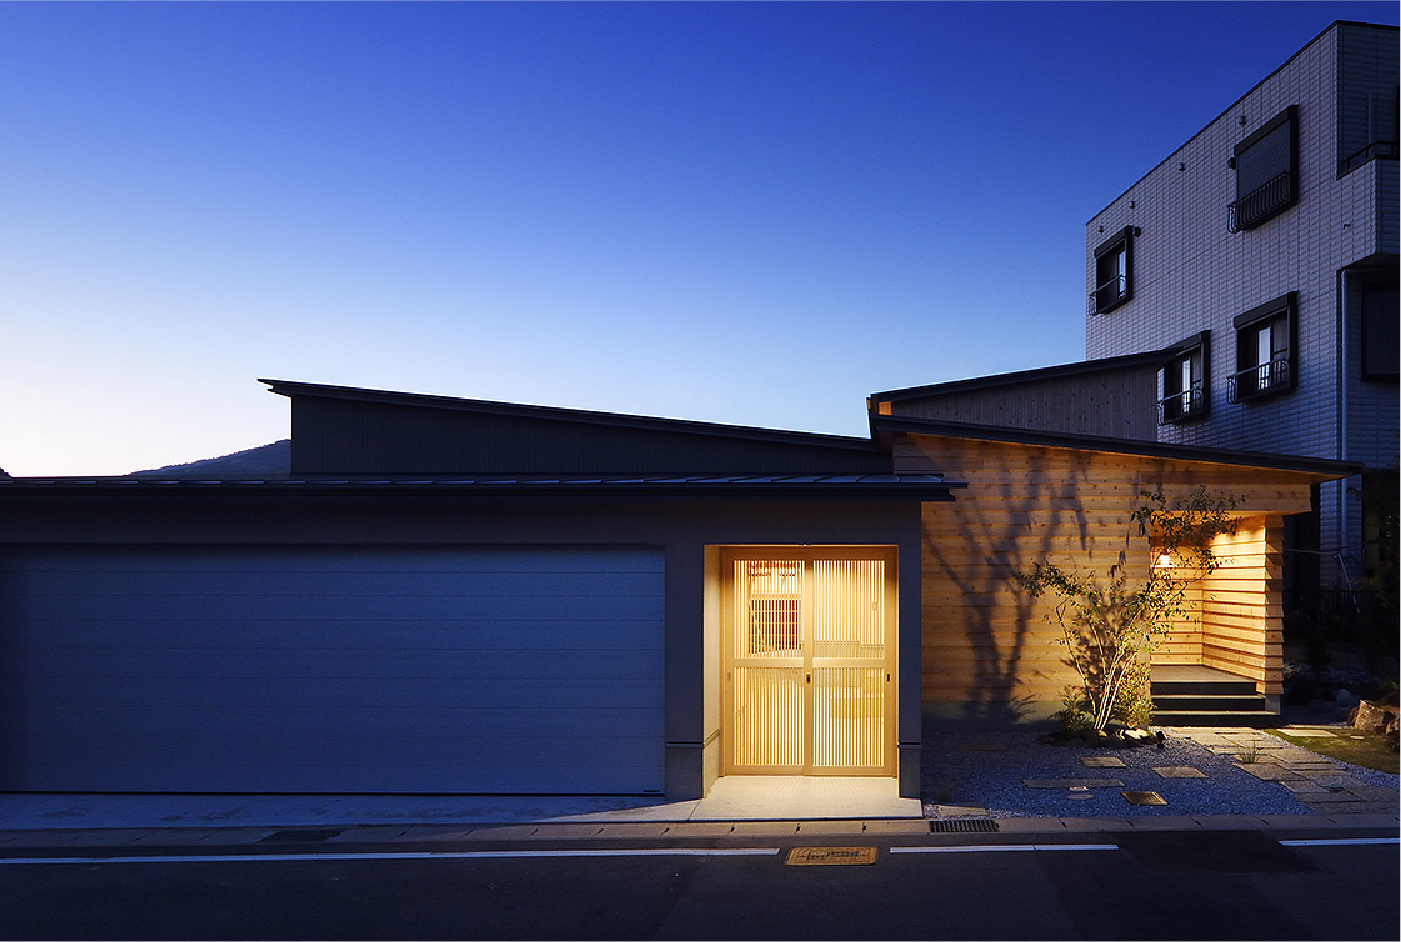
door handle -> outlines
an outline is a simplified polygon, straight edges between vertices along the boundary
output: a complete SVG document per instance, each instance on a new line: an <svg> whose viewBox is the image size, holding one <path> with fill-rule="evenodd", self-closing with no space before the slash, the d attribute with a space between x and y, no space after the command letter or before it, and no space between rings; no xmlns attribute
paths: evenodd
<svg viewBox="0 0 1401 942"><path fill-rule="evenodd" d="M805 682L809 684L811 683L811 674L807 674L806 676L805 674Z"/></svg>

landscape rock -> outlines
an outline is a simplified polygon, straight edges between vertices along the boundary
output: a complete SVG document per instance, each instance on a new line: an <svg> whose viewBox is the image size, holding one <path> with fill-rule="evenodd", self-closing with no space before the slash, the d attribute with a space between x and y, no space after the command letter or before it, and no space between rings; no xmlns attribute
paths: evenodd
<svg viewBox="0 0 1401 942"><path fill-rule="evenodd" d="M1398 719L1401 715L1401 708L1394 706L1377 704L1363 699L1357 705L1349 719L1350 725L1356 729L1385 735L1395 731L1398 726Z"/></svg>

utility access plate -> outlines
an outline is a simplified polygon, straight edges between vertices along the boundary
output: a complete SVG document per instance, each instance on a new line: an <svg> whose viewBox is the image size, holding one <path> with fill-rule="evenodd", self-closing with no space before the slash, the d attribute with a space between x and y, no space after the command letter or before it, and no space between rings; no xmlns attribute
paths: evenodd
<svg viewBox="0 0 1401 942"><path fill-rule="evenodd" d="M791 849L785 861L786 866L835 866L845 865L852 866L875 864L877 851L876 847L797 847Z"/></svg>

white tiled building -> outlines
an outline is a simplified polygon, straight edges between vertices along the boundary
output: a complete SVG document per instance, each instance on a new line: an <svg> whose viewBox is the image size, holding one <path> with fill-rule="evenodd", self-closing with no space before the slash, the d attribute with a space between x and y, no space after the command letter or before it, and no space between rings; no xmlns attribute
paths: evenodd
<svg viewBox="0 0 1401 942"><path fill-rule="evenodd" d="M1378 565L1378 525L1389 505L1394 520L1398 461L1398 166L1397 161L1398 33L1395 27L1337 21L1094 216L1086 229L1086 358L1092 360L1177 347L1158 379L1157 440L1365 462L1368 472L1320 490L1316 533L1296 532L1294 546L1316 552L1323 584L1343 585L1342 570L1353 580Z"/></svg>

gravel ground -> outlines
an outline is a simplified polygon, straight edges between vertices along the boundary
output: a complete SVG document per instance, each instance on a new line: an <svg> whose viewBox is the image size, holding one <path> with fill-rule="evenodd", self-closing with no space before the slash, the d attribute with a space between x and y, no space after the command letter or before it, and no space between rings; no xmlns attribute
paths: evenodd
<svg viewBox="0 0 1401 942"><path fill-rule="evenodd" d="M1170 736L1161 750L1151 746L1120 748L1037 744L1037 731L1006 729L960 731L928 730L923 741L923 800L928 804L969 804L984 807L992 817L1048 816L1062 817L1223 814L1315 814L1280 783L1262 781L1234 766L1229 755L1218 755L1193 742ZM1074 778L1118 779L1124 786L1090 789L1086 797L1074 797L1065 789L1035 789L1024 786L1023 779L1069 779ZM1347 771L1366 784L1397 788L1398 776L1349 765ZM1119 794L1123 790L1155 791L1168 801L1166 806L1133 806ZM1208 778L1164 778L1152 769L1165 766L1191 766L1207 774ZM1124 761L1126 768L1090 768L1080 762L1081 756L1116 756ZM999 749L969 748L1000 745Z"/></svg>

